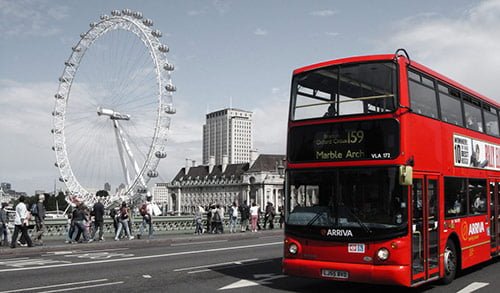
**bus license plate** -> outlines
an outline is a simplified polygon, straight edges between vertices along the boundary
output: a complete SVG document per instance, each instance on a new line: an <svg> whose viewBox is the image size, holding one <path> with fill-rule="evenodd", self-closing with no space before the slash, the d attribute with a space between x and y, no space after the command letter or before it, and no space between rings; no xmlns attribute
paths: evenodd
<svg viewBox="0 0 500 293"><path fill-rule="evenodd" d="M340 279L348 279L349 275L350 274L346 271L333 270L323 269L321 271L321 275L324 277L326 277Z"/></svg>

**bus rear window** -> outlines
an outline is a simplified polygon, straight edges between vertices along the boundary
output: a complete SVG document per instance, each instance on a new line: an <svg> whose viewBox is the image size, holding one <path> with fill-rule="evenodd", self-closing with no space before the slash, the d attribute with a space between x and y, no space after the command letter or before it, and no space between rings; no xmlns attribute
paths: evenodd
<svg viewBox="0 0 500 293"><path fill-rule="evenodd" d="M351 64L327 67L306 72L295 76L293 82L291 119L296 120L353 115L383 113L395 111L397 103L396 91L397 87L396 66L393 62L378 62L372 63Z"/></svg>

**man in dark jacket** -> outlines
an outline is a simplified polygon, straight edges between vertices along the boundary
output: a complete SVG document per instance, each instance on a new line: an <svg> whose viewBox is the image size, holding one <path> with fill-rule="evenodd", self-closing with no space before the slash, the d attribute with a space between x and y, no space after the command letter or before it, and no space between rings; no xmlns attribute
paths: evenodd
<svg viewBox="0 0 500 293"><path fill-rule="evenodd" d="M46 230L45 224L44 222L46 211L44 204L45 197L44 194L39 194L39 199L37 203L35 203L36 207L34 208L34 212L32 216L34 217L36 225L36 233L34 237L34 244L37 245L43 245L43 242L42 237Z"/></svg>
<svg viewBox="0 0 500 293"><path fill-rule="evenodd" d="M94 204L92 213L94 217L94 229L93 229L91 237L89 241L94 241L97 230L99 230L99 236L98 241L104 241L103 235L104 227L104 218L105 209L103 204L102 203L102 198L98 196L98 202Z"/></svg>
<svg viewBox="0 0 500 293"><path fill-rule="evenodd" d="M250 208L248 205L246 199L241 206L240 204L239 210L241 217L241 232L245 232L247 230L249 222L250 212Z"/></svg>

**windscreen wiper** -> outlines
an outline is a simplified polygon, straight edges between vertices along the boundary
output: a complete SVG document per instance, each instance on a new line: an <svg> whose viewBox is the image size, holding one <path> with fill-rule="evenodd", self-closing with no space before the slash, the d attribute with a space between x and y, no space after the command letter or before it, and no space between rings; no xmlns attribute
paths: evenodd
<svg viewBox="0 0 500 293"><path fill-rule="evenodd" d="M347 210L349 213L356 221L360 226L366 233L371 234L373 233L371 229L354 213L351 209L344 206L345 210Z"/></svg>

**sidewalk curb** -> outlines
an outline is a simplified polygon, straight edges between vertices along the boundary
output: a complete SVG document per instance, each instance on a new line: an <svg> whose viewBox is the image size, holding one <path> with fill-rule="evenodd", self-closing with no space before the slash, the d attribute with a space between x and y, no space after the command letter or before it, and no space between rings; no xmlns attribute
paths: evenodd
<svg viewBox="0 0 500 293"><path fill-rule="evenodd" d="M283 236L283 229L274 229L272 230L263 230L253 233L249 231L245 232L228 233L220 234L209 234L195 235L191 233L175 234L161 234L152 239L139 239L114 241L112 237L108 238L105 242L96 242L68 244L64 243L63 240L47 240L45 246L35 246L30 248L18 246L14 249L2 246L0 248L0 260L7 256L12 257L37 255L41 253L63 251L71 250L106 249L121 247L152 247L160 245L170 246L177 243L191 243L222 240L235 241L245 239L250 239L264 237Z"/></svg>

